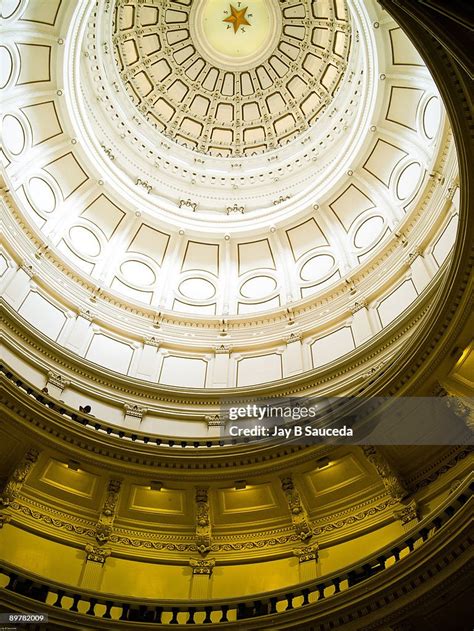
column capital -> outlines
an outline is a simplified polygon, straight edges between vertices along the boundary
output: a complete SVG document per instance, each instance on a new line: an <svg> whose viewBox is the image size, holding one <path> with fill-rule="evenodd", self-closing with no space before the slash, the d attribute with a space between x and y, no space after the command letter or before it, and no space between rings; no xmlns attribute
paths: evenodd
<svg viewBox="0 0 474 631"><path fill-rule="evenodd" d="M192 567L193 575L206 575L210 576L215 566L215 559L190 559L188 564Z"/></svg>
<svg viewBox="0 0 474 631"><path fill-rule="evenodd" d="M297 557L300 563L312 560L318 561L318 557L319 545L316 541L315 543L308 546L300 547L302 548L293 549L293 555Z"/></svg>
<svg viewBox="0 0 474 631"><path fill-rule="evenodd" d="M104 564L106 560L111 554L111 549L107 548L103 548L99 546L92 544L87 544L85 547L86 557L87 561L91 561L97 563Z"/></svg>
<svg viewBox="0 0 474 631"><path fill-rule="evenodd" d="M125 403L124 406L126 416L137 418L141 421L148 408L134 404Z"/></svg>
<svg viewBox="0 0 474 631"><path fill-rule="evenodd" d="M229 354L231 351L232 347L230 345L220 344L222 345L214 346L213 349L215 354Z"/></svg>

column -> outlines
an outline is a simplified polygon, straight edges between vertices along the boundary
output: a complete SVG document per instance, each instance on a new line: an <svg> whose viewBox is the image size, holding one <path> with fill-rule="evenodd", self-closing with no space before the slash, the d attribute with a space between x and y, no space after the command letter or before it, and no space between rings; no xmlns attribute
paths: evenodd
<svg viewBox="0 0 474 631"><path fill-rule="evenodd" d="M67 380L58 373L52 371L48 371L47 375L47 379L46 386L49 395L56 399L60 399L65 388L70 385L70 381Z"/></svg>
<svg viewBox="0 0 474 631"><path fill-rule="evenodd" d="M362 299L362 300L355 302L351 309L353 316L351 326L356 346L358 346L368 339L373 336L374 332L371 325L366 301Z"/></svg>
<svg viewBox="0 0 474 631"><path fill-rule="evenodd" d="M319 544L316 542L313 544L296 549L293 550L293 555L297 557L299 562L299 578L300 582L308 581L317 578L317 567Z"/></svg>
<svg viewBox="0 0 474 631"><path fill-rule="evenodd" d="M84 355L93 333L91 325L93 317L90 311L86 310L81 310L71 327L69 333L63 342L65 347L69 348L80 355Z"/></svg>
<svg viewBox="0 0 474 631"><path fill-rule="evenodd" d="M207 600L210 595L210 580L215 563L215 559L191 559L189 563L193 571L191 584L190 597L191 599L202 600Z"/></svg>
<svg viewBox="0 0 474 631"><path fill-rule="evenodd" d="M293 332L285 337L286 344L286 348L283 354L283 373L285 377L301 373L303 370L302 341L302 334L299 332Z"/></svg>
<svg viewBox="0 0 474 631"><path fill-rule="evenodd" d="M406 260L410 267L411 273L411 277L416 289L419 293L428 285L431 279L430 273L421 250L418 246L410 252Z"/></svg>
<svg viewBox="0 0 474 631"><path fill-rule="evenodd" d="M149 337L144 339L142 350L138 354L138 360L136 364L134 376L149 381L157 382L161 362L161 358L159 354L160 342L156 337Z"/></svg>
<svg viewBox="0 0 474 631"><path fill-rule="evenodd" d="M231 347L227 345L221 344L221 345L214 347L213 371L212 374L212 386L224 388L229 385L229 371Z"/></svg>
<svg viewBox="0 0 474 631"><path fill-rule="evenodd" d="M101 586L104 566L106 560L111 554L111 550L107 548L103 548L93 544L87 544L85 547L86 557L79 581L79 586L90 590L99 591Z"/></svg>
<svg viewBox="0 0 474 631"><path fill-rule="evenodd" d="M147 411L147 408L134 404L127 404L127 402L124 406L125 413L124 418L124 426L128 428L138 430L144 415Z"/></svg>

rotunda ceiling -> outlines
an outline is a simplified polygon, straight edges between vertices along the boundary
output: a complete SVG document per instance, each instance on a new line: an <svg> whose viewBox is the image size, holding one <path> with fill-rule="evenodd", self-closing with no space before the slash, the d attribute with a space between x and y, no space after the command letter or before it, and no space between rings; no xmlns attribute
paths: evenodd
<svg viewBox="0 0 474 631"><path fill-rule="evenodd" d="M51 316L44 331L57 340L65 312L81 311L104 320L108 333L80 351L95 363L111 356L107 368L131 371L134 343L158 332L163 341L199 353L185 369L198 376L177 385L209 384L208 359L200 356L231 338L239 349L260 348L255 368L235 375L235 386L275 380L292 373L278 347L296 322L299 336L308 334L308 354L298 371L319 367L350 352L390 324L416 300L448 255L457 223L448 221L442 200L455 191L456 163L455 151L436 88L423 62L399 27L369 0L280 1L266 0L242 2L109 0L103 3L20 0L4 16L4 35L0 50L3 115L2 162L15 212L8 220L17 257L30 262L62 315ZM428 248L432 260L412 281L406 277L407 254ZM23 318L36 318L39 298L16 305ZM175 384L182 365L169 358L171 375L162 382ZM371 312L363 324L352 325L361 309ZM112 351L111 339L120 346L120 363ZM29 227L15 232L14 221Z"/></svg>
<svg viewBox="0 0 474 631"><path fill-rule="evenodd" d="M230 3L225 0L208 0L203 2L171 3L167 6L122 3L117 6L113 26L114 51L121 78L130 97L152 126L168 137L196 151L219 156L246 156L260 154L286 144L315 124L332 101L346 70L350 46L350 25L348 12L344 3L297 2L287 6L274 0L253 0Z"/></svg>

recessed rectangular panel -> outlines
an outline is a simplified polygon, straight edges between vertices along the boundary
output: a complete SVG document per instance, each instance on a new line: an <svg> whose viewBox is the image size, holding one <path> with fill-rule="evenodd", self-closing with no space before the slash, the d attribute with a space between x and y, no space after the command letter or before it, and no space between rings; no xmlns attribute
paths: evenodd
<svg viewBox="0 0 474 631"><path fill-rule="evenodd" d="M182 491L169 489L153 490L148 486L144 486L132 485L130 497L130 503L129 508L136 511L152 513L163 513L180 515L184 514L184 494Z"/></svg>
<svg viewBox="0 0 474 631"><path fill-rule="evenodd" d="M64 198L68 197L86 181L88 177L73 154L69 152L45 166L44 170L51 174L59 185L63 194Z"/></svg>
<svg viewBox="0 0 474 631"><path fill-rule="evenodd" d="M407 154L406 152L397 146L381 139L378 139L363 167L368 172L388 187L390 182L391 176L393 171L396 166Z"/></svg>
<svg viewBox="0 0 474 631"><path fill-rule="evenodd" d="M20 73L17 81L17 85L48 82L51 80L51 70L50 66L51 58L51 47L48 45L24 43L18 43L16 44L20 57Z"/></svg>
<svg viewBox="0 0 474 631"><path fill-rule="evenodd" d="M219 272L219 245L215 244L189 241L183 258L182 271L197 270L201 270L210 272L217 276Z"/></svg>
<svg viewBox="0 0 474 631"><path fill-rule="evenodd" d="M424 93L424 90L410 87L398 86L392 86L386 115L386 119L397 124L411 129L417 131L417 112L419 103Z"/></svg>
<svg viewBox="0 0 474 631"><path fill-rule="evenodd" d="M256 241L238 244L238 252L239 274L240 275L252 270L265 268L270 269L275 269L275 264L271 248L268 239L264 239Z"/></svg>
<svg viewBox="0 0 474 631"><path fill-rule="evenodd" d="M218 502L223 514L233 513L240 514L243 512L251 512L271 510L277 507L277 503L270 484L261 484L259 485L251 485L244 489L223 489L218 491Z"/></svg>
<svg viewBox="0 0 474 631"><path fill-rule="evenodd" d="M403 314L405 311L417 297L417 293L412 280L407 280L389 294L380 304L377 310L383 326L387 325L397 317Z"/></svg>
<svg viewBox="0 0 474 631"><path fill-rule="evenodd" d="M433 256L438 266L441 266L448 256L451 251L455 241L458 222L458 215L455 215L444 229L437 241L433 249Z"/></svg>
<svg viewBox="0 0 474 631"><path fill-rule="evenodd" d="M148 255L160 265L162 264L169 241L169 235L157 230L150 226L145 224L142 224L137 232L128 248L127 252L134 252Z"/></svg>
<svg viewBox="0 0 474 631"><path fill-rule="evenodd" d="M190 387L205 387L207 369L207 362L197 358L193 358L173 356L168 356L163 359L161 373L159 379L159 383L171 385Z"/></svg>
<svg viewBox="0 0 474 631"><path fill-rule="evenodd" d="M20 108L28 119L32 132L33 145L37 145L62 133L62 128L58 116L54 101L47 101Z"/></svg>
<svg viewBox="0 0 474 631"><path fill-rule="evenodd" d="M54 340L57 338L66 320L65 314L36 292L30 292L21 306L18 313L25 318L30 323L47 336Z"/></svg>
<svg viewBox="0 0 474 631"><path fill-rule="evenodd" d="M99 227L100 229L109 240L110 238L122 220L125 215L125 213L108 198L103 194L98 197L82 212L81 216L89 220Z"/></svg>
<svg viewBox="0 0 474 631"><path fill-rule="evenodd" d="M26 7L21 17L21 21L33 22L53 26L56 21L58 13L62 0L29 0L26 5Z"/></svg>
<svg viewBox="0 0 474 631"><path fill-rule="evenodd" d="M423 61L413 45L400 27L389 30L392 54L392 61L393 65L424 66Z"/></svg>
<svg viewBox="0 0 474 631"><path fill-rule="evenodd" d="M355 344L350 327L343 327L315 341L311 346L312 359L314 367L318 367L331 362L341 357L355 348Z"/></svg>
<svg viewBox="0 0 474 631"><path fill-rule="evenodd" d="M237 386L245 386L274 381L282 378L282 359L280 354L273 353L264 355L244 358L239 360L237 366Z"/></svg>
<svg viewBox="0 0 474 631"><path fill-rule="evenodd" d="M327 240L319 227L315 219L312 218L307 221L286 231L294 259L297 260L304 254L309 251L320 246L327 245Z"/></svg>
<svg viewBox="0 0 474 631"><path fill-rule="evenodd" d="M86 355L86 359L117 372L127 374L133 353L132 347L126 344L102 334L95 334L92 340Z"/></svg>
<svg viewBox="0 0 474 631"><path fill-rule="evenodd" d="M67 464L53 459L51 459L47 464L39 480L45 484L56 488L68 493L81 496L87 498L92 498L95 492L97 486L98 480L97 476L81 469L76 470L69 468Z"/></svg>
<svg viewBox="0 0 474 631"><path fill-rule="evenodd" d="M351 225L360 214L370 209L375 207L375 203L368 197L368 195L352 183L343 192L337 199L330 203L330 207L344 227L348 231Z"/></svg>

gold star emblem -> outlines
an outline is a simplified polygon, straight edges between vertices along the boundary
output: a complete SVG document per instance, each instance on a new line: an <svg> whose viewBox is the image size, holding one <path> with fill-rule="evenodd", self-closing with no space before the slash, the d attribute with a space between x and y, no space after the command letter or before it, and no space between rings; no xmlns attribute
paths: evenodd
<svg viewBox="0 0 474 631"><path fill-rule="evenodd" d="M235 35L240 27L246 25L250 26L250 24L245 17L248 7L241 9L236 9L231 3L230 6L231 15L230 15L222 21L233 25L234 33Z"/></svg>

